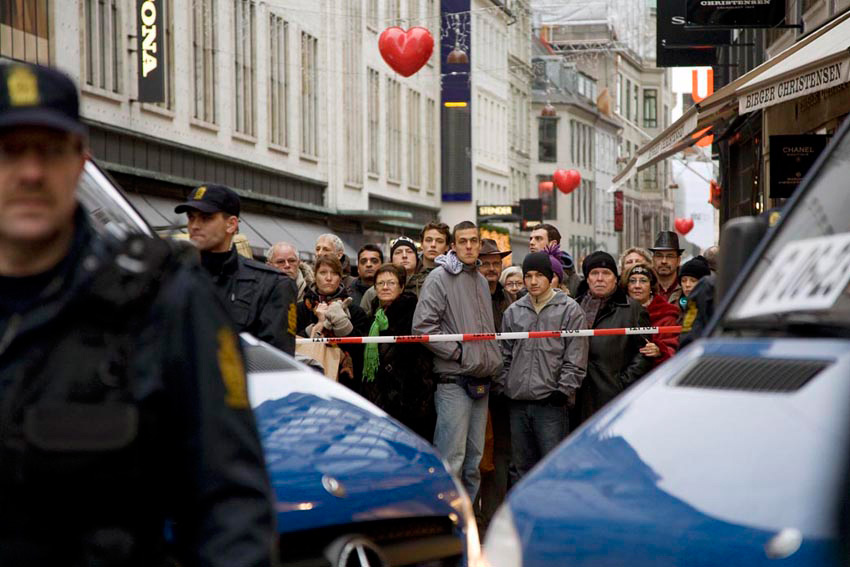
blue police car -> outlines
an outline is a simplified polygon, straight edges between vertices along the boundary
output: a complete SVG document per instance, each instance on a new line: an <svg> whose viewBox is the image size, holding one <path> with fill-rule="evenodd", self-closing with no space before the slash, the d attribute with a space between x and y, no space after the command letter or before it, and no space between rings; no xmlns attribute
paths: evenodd
<svg viewBox="0 0 850 567"><path fill-rule="evenodd" d="M718 287L723 297L706 335L620 396L578 429L515 487L490 524L484 548L486 559L492 567L552 565L595 566L846 565L838 552L841 534L839 507L847 511L850 401L850 199L846 196L850 171L850 120L845 123L783 210L783 217L774 228L758 217L729 221L722 235Z"/></svg>
<svg viewBox="0 0 850 567"><path fill-rule="evenodd" d="M248 375L249 396L255 413L275 496L281 558L284 565L350 567L405 565L437 566L478 565L480 558L478 534L470 499L431 446L360 396L269 345L245 334L241 335ZM150 227L100 169L89 161L80 182L78 197L98 230L105 232L140 232L156 237Z"/></svg>

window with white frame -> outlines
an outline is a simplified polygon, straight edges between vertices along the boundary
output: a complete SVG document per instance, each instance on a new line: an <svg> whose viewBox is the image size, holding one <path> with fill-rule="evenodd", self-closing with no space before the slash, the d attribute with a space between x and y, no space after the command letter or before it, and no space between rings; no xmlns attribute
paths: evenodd
<svg viewBox="0 0 850 567"><path fill-rule="evenodd" d="M288 72L289 68L288 49L288 24L281 16L270 12L269 17L269 128L270 143L277 146L288 147Z"/></svg>
<svg viewBox="0 0 850 567"><path fill-rule="evenodd" d="M155 104L159 107L170 110L174 110L174 67L173 10L173 0L162 0L162 8L164 15L162 20L163 40L161 43L162 50L160 59L164 64L164 101Z"/></svg>
<svg viewBox="0 0 850 567"><path fill-rule="evenodd" d="M360 186L363 182L363 100L361 88L362 50L362 29L359 24L362 19L362 10L360 1L348 3L348 13L351 22L356 22L344 36L344 45L345 71L343 75L343 104L344 114L346 170L345 177L346 183Z"/></svg>
<svg viewBox="0 0 850 567"><path fill-rule="evenodd" d="M366 22L369 27L373 29L377 30L379 26L379 0L367 0L367 7Z"/></svg>
<svg viewBox="0 0 850 567"><path fill-rule="evenodd" d="M12 1L4 0L0 5L0 53L1 57L45 65L50 65L51 17L48 0L22 0Z"/></svg>
<svg viewBox="0 0 850 567"><path fill-rule="evenodd" d="M368 70L367 101L368 107L367 111L368 131L368 171L376 175L380 174L379 127L380 99L380 75L378 71L370 68Z"/></svg>
<svg viewBox="0 0 850 567"><path fill-rule="evenodd" d="M256 28L256 6L254 0L234 0L234 80L234 97L235 131L248 136L255 136L256 114L255 110L256 92L255 84L256 52L255 32Z"/></svg>
<svg viewBox="0 0 850 567"><path fill-rule="evenodd" d="M123 83L122 79L123 43L121 4L120 0L84 0L85 35L84 78L85 84L91 87L117 94L123 92Z"/></svg>
<svg viewBox="0 0 850 567"><path fill-rule="evenodd" d="M419 20L420 15L419 0L408 0L407 13L408 27L420 25Z"/></svg>
<svg viewBox="0 0 850 567"><path fill-rule="evenodd" d="M401 86L399 82L391 78L387 78L387 85L387 173L388 179L398 183L401 179L402 134L401 129Z"/></svg>
<svg viewBox="0 0 850 567"><path fill-rule="evenodd" d="M433 194L436 190L437 168L437 153L439 149L436 143L436 133L439 128L437 121L437 112L436 101L432 99L427 99L426 104L426 117L424 133L425 142L427 145L427 165L425 181L425 187L428 192Z"/></svg>
<svg viewBox="0 0 850 567"><path fill-rule="evenodd" d="M408 184L410 187L419 188L422 182L421 175L422 164L421 131L421 94L412 90L408 90L408 125Z"/></svg>
<svg viewBox="0 0 850 567"><path fill-rule="evenodd" d="M385 22L387 26L396 25L400 25L401 15L401 0L385 0L386 8L387 8L386 17L387 22Z"/></svg>
<svg viewBox="0 0 850 567"><path fill-rule="evenodd" d="M648 128L658 128L657 113L657 95L658 91L655 89L644 89L643 127Z"/></svg>
<svg viewBox="0 0 850 567"><path fill-rule="evenodd" d="M319 130L318 117L318 70L317 66L318 50L318 42L317 38L305 32L301 32L301 153L315 158L319 154L318 137Z"/></svg>
<svg viewBox="0 0 850 567"><path fill-rule="evenodd" d="M192 0L192 21L193 73L194 95L193 115L195 119L212 124L217 122L216 107L216 40L215 25L216 19L215 0Z"/></svg>

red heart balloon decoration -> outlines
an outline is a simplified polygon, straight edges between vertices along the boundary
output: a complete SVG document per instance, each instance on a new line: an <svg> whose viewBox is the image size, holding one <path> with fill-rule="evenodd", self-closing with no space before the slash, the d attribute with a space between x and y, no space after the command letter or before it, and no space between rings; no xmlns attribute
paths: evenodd
<svg viewBox="0 0 850 567"><path fill-rule="evenodd" d="M692 218L678 218L674 220L674 224L676 231L683 235L684 235L691 231L694 226L694 222Z"/></svg>
<svg viewBox="0 0 850 567"><path fill-rule="evenodd" d="M563 194L568 194L577 188L581 182L581 176L579 172L573 169L567 170L559 170L554 171L553 178L554 183Z"/></svg>
<svg viewBox="0 0 850 567"><path fill-rule="evenodd" d="M421 27L413 27L406 31L399 27L390 27L383 31L379 38L379 50L386 63L398 73L405 77L411 76L424 66L431 56L434 48L434 40L429 30Z"/></svg>

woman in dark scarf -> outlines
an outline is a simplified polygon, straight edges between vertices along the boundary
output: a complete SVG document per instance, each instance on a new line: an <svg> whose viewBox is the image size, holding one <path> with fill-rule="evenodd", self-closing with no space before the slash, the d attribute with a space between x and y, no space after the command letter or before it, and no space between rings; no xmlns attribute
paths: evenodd
<svg viewBox="0 0 850 567"><path fill-rule="evenodd" d="M332 255L320 255L315 262L315 281L305 290L304 299L297 305L297 335L303 337L325 336L330 337L363 336L368 330L368 318L359 306L353 305L346 289L342 284L343 278L342 266L338 258ZM362 370L362 345L340 345L343 354L339 370L339 381L350 387Z"/></svg>
<svg viewBox="0 0 850 567"><path fill-rule="evenodd" d="M430 353L420 344L393 343L389 344L370 344L365 346L364 363L360 391L364 396L402 423L430 442L433 438L436 415L433 403L434 387L432 376L432 361ZM378 294L372 305L373 316L369 336L402 336L411 334L413 316L418 298L412 291L405 291L406 273L402 267L391 264L383 264L376 273L374 286Z"/></svg>

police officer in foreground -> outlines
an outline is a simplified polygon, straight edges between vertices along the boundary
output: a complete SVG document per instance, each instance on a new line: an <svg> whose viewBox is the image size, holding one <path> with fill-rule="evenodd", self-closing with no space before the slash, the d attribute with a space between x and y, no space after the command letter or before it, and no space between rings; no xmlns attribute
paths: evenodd
<svg viewBox="0 0 850 567"><path fill-rule="evenodd" d="M201 269L179 257L165 241L140 236L121 238L97 234L76 199L75 190L86 160L85 129L79 120L76 87L68 77L52 69L22 64L0 64L0 566L162 566L175 561L184 566L267 566L274 560L274 526L270 489L254 419L248 402L243 360L236 332Z"/></svg>
<svg viewBox="0 0 850 567"><path fill-rule="evenodd" d="M297 287L293 280L279 271L267 265L239 255L232 241L238 230L240 210L240 200L237 194L225 186L209 184L195 189L187 201L175 207L175 213L187 213L189 236L193 243L201 252L201 262L212 277L215 289L240 332L248 332L293 356L295 350Z"/></svg>

